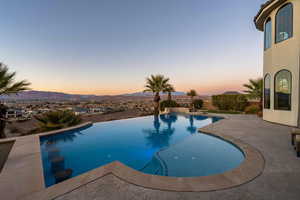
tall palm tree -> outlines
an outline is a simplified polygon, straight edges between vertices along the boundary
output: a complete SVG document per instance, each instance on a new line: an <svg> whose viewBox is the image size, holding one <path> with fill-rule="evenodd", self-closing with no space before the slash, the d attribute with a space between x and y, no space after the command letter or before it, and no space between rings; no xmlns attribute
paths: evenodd
<svg viewBox="0 0 300 200"><path fill-rule="evenodd" d="M165 77L162 75L152 75L146 79L146 83L144 92L153 92L154 94L154 114L157 115L159 114L159 103L161 98L160 97L160 92L162 92L166 89L169 84L168 85L169 80L170 79Z"/></svg>
<svg viewBox="0 0 300 200"><path fill-rule="evenodd" d="M171 101L172 99L172 94L170 93L175 92L175 89L173 85L169 84L168 84L166 88L165 88L163 92L166 93L168 93L168 101Z"/></svg>
<svg viewBox="0 0 300 200"><path fill-rule="evenodd" d="M16 72L10 72L8 71L8 67L2 63L0 63L0 95L7 95L16 94L20 92L20 91L29 90L28 86L31 84L25 80L19 81L15 81L15 78ZM6 115L7 107L1 103L0 106L0 138L4 138L6 137L5 133L6 119Z"/></svg>
<svg viewBox="0 0 300 200"><path fill-rule="evenodd" d="M191 108L194 109L194 103L193 105L194 97L197 96L197 92L193 89L191 89L188 93L187 91L187 96L190 96L191 98Z"/></svg>
<svg viewBox="0 0 300 200"><path fill-rule="evenodd" d="M260 104L260 108L262 108L263 85L263 79L261 78L257 78L259 79L250 79L248 84L244 84L243 86L248 89L243 92L247 93L250 98L259 99Z"/></svg>

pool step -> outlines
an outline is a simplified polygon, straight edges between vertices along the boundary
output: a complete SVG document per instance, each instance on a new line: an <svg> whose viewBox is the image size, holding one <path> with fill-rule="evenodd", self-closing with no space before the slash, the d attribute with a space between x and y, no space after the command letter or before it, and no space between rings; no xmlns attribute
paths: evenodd
<svg viewBox="0 0 300 200"><path fill-rule="evenodd" d="M58 183L68 179L72 176L73 170L69 168L70 169L64 169L66 170L59 171L54 174L56 184L57 183Z"/></svg>
<svg viewBox="0 0 300 200"><path fill-rule="evenodd" d="M60 156L58 156L51 159L51 168L52 172L56 173L57 172L65 169L64 159L65 161L64 157Z"/></svg>
<svg viewBox="0 0 300 200"><path fill-rule="evenodd" d="M143 172L143 173L159 175L165 175L164 172L164 171L161 165L159 160L155 157L149 162L140 170L138 170Z"/></svg>

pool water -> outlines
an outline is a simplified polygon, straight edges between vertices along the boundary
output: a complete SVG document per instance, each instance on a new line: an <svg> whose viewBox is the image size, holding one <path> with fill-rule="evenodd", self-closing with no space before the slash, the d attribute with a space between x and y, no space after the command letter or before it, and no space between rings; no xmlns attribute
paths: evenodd
<svg viewBox="0 0 300 200"><path fill-rule="evenodd" d="M239 166L244 159L244 155L240 149L230 143L216 137L197 132L197 129L213 123L221 119L216 117L210 117L186 115L173 113L156 116L151 116L115 121L96 123L89 127L52 135L40 137L45 183L47 187L62 181L68 178L74 177L88 171L102 166L117 160L130 167L144 173L163 176L184 177L204 176L221 173L230 170Z"/></svg>

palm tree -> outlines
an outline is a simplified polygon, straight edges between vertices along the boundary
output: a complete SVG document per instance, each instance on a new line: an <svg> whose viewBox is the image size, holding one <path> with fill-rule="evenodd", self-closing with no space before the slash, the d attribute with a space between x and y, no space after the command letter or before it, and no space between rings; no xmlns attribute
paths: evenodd
<svg viewBox="0 0 300 200"><path fill-rule="evenodd" d="M249 79L249 83L243 85L243 86L248 89L243 92L247 93L250 98L259 99L260 104L260 108L262 108L263 85L263 79L261 78L257 78L259 79Z"/></svg>
<svg viewBox="0 0 300 200"><path fill-rule="evenodd" d="M188 92L187 91L187 96L190 96L191 98L191 107L193 110L194 106L193 101L194 101L194 97L197 96L197 92L193 89L191 90Z"/></svg>
<svg viewBox="0 0 300 200"><path fill-rule="evenodd" d="M49 131L58 129L65 128L79 124L81 122L81 118L80 117L75 115L73 112L69 111L49 111L51 112L43 113L45 114L39 116L35 116L36 120L37 119L39 127L38 131L42 131L41 132L45 131Z"/></svg>
<svg viewBox="0 0 300 200"><path fill-rule="evenodd" d="M162 75L152 75L146 79L146 83L144 92L152 92L155 94L154 97L154 114L157 115L159 114L159 108L160 96L159 94L165 90L169 84L168 85L169 79L170 78L167 78Z"/></svg>
<svg viewBox="0 0 300 200"><path fill-rule="evenodd" d="M171 101L172 100L172 96L171 93L174 92L175 92L175 88L170 84L168 84L166 88L165 88L163 92L166 93L168 93L168 101Z"/></svg>
<svg viewBox="0 0 300 200"><path fill-rule="evenodd" d="M20 92L21 91L29 90L28 86L31 84L25 80L19 81L15 81L15 78L16 72L10 72L8 71L8 67L2 63L0 63L0 95L7 95L16 94ZM6 136L5 134L6 118L7 107L1 103L0 106L0 138L5 138Z"/></svg>

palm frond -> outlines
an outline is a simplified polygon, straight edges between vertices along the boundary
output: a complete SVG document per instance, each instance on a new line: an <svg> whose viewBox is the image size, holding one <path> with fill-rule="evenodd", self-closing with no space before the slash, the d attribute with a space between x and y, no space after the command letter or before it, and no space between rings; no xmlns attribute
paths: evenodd
<svg viewBox="0 0 300 200"><path fill-rule="evenodd" d="M0 95L3 95L16 94L21 91L28 90L31 88L27 87L31 84L25 80L17 82L16 83L14 79L16 75L16 72L9 72L7 66L0 63Z"/></svg>
<svg viewBox="0 0 300 200"><path fill-rule="evenodd" d="M251 79L250 78L249 83L245 84L243 84L243 87L247 88L247 90L243 91L249 95L249 97L253 98L257 98L261 99L262 98L263 90L263 79L261 78L257 78L259 79Z"/></svg>
<svg viewBox="0 0 300 200"><path fill-rule="evenodd" d="M167 78L162 75L158 74L159 75L150 75L150 77L146 78L146 81L145 90L143 91L156 93L163 92L168 86L169 78Z"/></svg>

